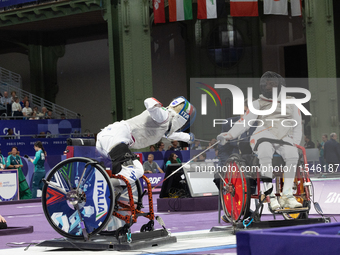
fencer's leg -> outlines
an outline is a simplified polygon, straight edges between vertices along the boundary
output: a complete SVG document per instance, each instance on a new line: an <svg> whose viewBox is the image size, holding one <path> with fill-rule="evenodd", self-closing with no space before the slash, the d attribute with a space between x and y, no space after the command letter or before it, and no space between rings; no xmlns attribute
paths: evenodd
<svg viewBox="0 0 340 255"><path fill-rule="evenodd" d="M138 179L143 176L144 172L142 165L139 160L130 160L121 165L121 169L118 175L121 175L128 179L129 182L132 183L136 181ZM114 192L116 197L120 195L124 190L126 186L125 182L119 179L113 178L111 178L110 181L114 189ZM106 228L107 231L113 231L125 225L125 221L122 220L116 217L111 217L111 219Z"/></svg>
<svg viewBox="0 0 340 255"><path fill-rule="evenodd" d="M124 190L124 186L123 188L122 185L119 179L114 178L110 178L110 181L112 186L114 190L115 196L116 197ZM125 186L125 183L124 184Z"/></svg>
<svg viewBox="0 0 340 255"><path fill-rule="evenodd" d="M272 159L274 151L275 151L272 145L268 142L263 142L258 146L258 150L257 152L259 160L260 166L261 175L269 179L272 179L272 173L273 169L272 164ZM273 186L271 182L266 182L266 184L265 191L266 191L272 188Z"/></svg>
<svg viewBox="0 0 340 255"><path fill-rule="evenodd" d="M267 192L270 198L270 203L271 209L275 211L276 210L280 208L280 204L279 204L273 188L272 179L272 162L271 164L272 159L270 158L265 158L261 160L260 159L261 166L261 170L262 176L267 177L263 180L264 188L265 195Z"/></svg>
<svg viewBox="0 0 340 255"><path fill-rule="evenodd" d="M280 205L284 208L286 207L291 208L295 208L302 207L303 205L297 201L295 197L293 195L293 190L292 190L296 173L297 167L298 157L298 153L297 148L290 146L281 146L284 148L281 148L280 153L283 157L285 159L286 165L284 169L284 184L281 198L279 199Z"/></svg>
<svg viewBox="0 0 340 255"><path fill-rule="evenodd" d="M293 194L293 190L292 190L296 173L296 168L297 160L287 160L286 163L286 168L284 172L284 186L282 191L282 195L291 195Z"/></svg>
<svg viewBox="0 0 340 255"><path fill-rule="evenodd" d="M274 152L274 150L273 145L267 142L264 142L259 145L258 149L258 153L259 161L261 168L261 175L265 177L264 185L265 191L264 189L265 194L269 192L270 201L270 205L272 210L277 210L280 206L275 195L275 193L273 189L272 178L272 173L273 169L272 164L272 156Z"/></svg>
<svg viewBox="0 0 340 255"><path fill-rule="evenodd" d="M135 159L138 157L132 152L131 152L127 144L123 143L121 143L110 149L109 153L108 153L111 158L112 162L112 173L114 174L118 174L127 178L130 183L134 182L141 177L144 173L143 167L139 160ZM123 180L119 180L122 186L126 184Z"/></svg>
<svg viewBox="0 0 340 255"><path fill-rule="evenodd" d="M143 176L144 172L143 167L139 160L135 159L137 160L133 160L130 165L125 165L127 164L122 165L122 169L119 173L119 175L123 176L128 179L129 182L132 183ZM126 183L121 180L119 180L121 184L122 185L126 185L124 184Z"/></svg>

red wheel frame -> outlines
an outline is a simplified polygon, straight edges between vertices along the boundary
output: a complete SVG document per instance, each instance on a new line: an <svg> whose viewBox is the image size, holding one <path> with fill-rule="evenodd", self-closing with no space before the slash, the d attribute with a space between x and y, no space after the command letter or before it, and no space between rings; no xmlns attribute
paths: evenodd
<svg viewBox="0 0 340 255"><path fill-rule="evenodd" d="M234 154L229 157L223 172L222 176L224 180L221 181L221 186L220 190L221 194L221 202L224 212L226 216L230 222L236 222L243 219L245 215L249 214L250 202L250 186L249 179L247 178L242 170L241 166L245 166L239 154Z"/></svg>

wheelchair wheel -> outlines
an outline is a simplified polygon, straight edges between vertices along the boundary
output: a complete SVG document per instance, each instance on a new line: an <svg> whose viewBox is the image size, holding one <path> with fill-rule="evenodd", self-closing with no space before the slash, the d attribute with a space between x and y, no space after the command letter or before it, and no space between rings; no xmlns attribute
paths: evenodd
<svg viewBox="0 0 340 255"><path fill-rule="evenodd" d="M298 178L296 177L294 181L293 191L295 196L296 200L304 206L302 207L308 207L308 211L306 212L291 214L284 213L282 214L284 218L284 219L289 220L300 219L304 219L308 218L309 213L311 206L311 202L307 200L303 183L303 179L302 177ZM310 198L314 195L311 188L309 188L309 194ZM300 174L302 174L303 169L303 165L299 167ZM301 195L296 195L299 194Z"/></svg>
<svg viewBox="0 0 340 255"><path fill-rule="evenodd" d="M246 166L239 154L232 154L226 163L226 167L222 174L223 179L221 182L221 186L220 190L221 196L221 202L224 212L226 216L230 222L236 222L245 218L249 214L251 193L250 190L250 184L249 179L245 177L244 173L241 169L241 166Z"/></svg>
<svg viewBox="0 0 340 255"><path fill-rule="evenodd" d="M95 161L88 158L74 157L63 161L56 165L49 173L42 191L42 203L44 213L49 223L58 233L67 238L80 239L97 233L107 225L114 208L114 195L109 177L103 168Z"/></svg>
<svg viewBox="0 0 340 255"><path fill-rule="evenodd" d="M131 216L132 214L131 210L127 210L127 207L128 209L130 203L129 196L127 188L125 188L119 196L117 202L114 207L114 211L115 211L123 216L127 216L125 215ZM138 178L136 182L131 184L131 186L133 197L135 209L140 210L142 207L142 190L141 185L139 179L138 181ZM122 220L114 216L110 216L110 220L105 229L105 231L114 231L121 227L123 227L126 223Z"/></svg>

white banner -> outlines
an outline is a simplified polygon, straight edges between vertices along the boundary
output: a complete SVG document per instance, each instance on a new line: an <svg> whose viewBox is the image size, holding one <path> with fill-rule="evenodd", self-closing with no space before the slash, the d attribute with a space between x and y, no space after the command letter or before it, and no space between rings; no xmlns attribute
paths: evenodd
<svg viewBox="0 0 340 255"><path fill-rule="evenodd" d="M16 170L0 170L0 201L4 201L17 200L19 199L19 195L18 174L18 170L14 169Z"/></svg>

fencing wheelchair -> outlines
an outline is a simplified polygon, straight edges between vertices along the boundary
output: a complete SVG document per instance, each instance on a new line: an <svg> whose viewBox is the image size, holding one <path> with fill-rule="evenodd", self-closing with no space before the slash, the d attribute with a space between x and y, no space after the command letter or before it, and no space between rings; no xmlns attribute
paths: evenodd
<svg viewBox="0 0 340 255"><path fill-rule="evenodd" d="M270 208L269 201L269 196L264 194L261 190L261 182L266 181L264 177L261 177L259 160L252 150L248 142L240 142L239 147L241 154L232 154L227 161L225 166L225 170L220 173L221 180L220 183L220 192L221 202L225 215L229 221L235 226L241 223L245 228L251 225L252 222L260 222L264 204L268 203L270 212L273 213L274 219L276 214L281 214L286 220L301 219L307 219L311 206L311 199L313 195L312 190L312 185L309 176L309 171L305 148L299 145L295 145L299 150L299 159L297 163L296 173L294 181L293 191L295 199L304 206L301 208L296 208L292 209L286 208L279 209L274 211ZM280 196L284 183L283 167L285 166L285 162L281 156L275 153L273 156L272 165L275 170L272 177L275 178L274 191L276 185L276 197ZM281 140L261 138L254 147L258 147L261 142L269 142L282 145L285 144L291 145ZM251 199L255 199L255 211L250 210ZM251 171L243 171L246 169L251 169Z"/></svg>
<svg viewBox="0 0 340 255"><path fill-rule="evenodd" d="M127 242L131 236L130 227L137 222L137 218L141 216L146 217L149 221L140 228L141 232L150 231L154 231L154 215L151 184L149 180L144 176L142 177L147 186L147 190L143 193L140 181L137 179L135 183L131 183L123 176L112 174L111 170L107 170L104 164L100 160L84 157L70 157L56 165L49 173L44 181L45 183L42 192L42 203L44 213L49 223L58 233L67 238L88 240L93 236L97 234L112 235L117 238L127 235ZM110 181L110 177L122 180L126 184L126 188L116 196ZM74 143L71 145L94 145L94 140L90 141L82 139L73 139L67 142ZM149 212L143 212L142 197L146 192L148 193L149 207ZM72 150L72 146L67 147Z"/></svg>

